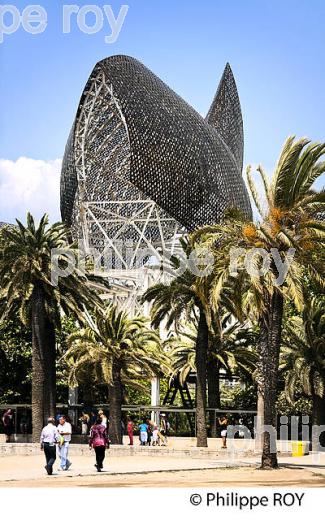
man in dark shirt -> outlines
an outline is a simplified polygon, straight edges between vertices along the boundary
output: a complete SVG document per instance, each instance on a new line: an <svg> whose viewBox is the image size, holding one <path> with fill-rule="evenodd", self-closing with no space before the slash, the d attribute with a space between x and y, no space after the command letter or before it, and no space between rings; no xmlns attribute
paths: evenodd
<svg viewBox="0 0 325 520"><path fill-rule="evenodd" d="M4 427L4 431L6 439L6 443L10 443L10 438L12 434L13 426L13 413L11 409L9 408L3 415L2 420Z"/></svg>

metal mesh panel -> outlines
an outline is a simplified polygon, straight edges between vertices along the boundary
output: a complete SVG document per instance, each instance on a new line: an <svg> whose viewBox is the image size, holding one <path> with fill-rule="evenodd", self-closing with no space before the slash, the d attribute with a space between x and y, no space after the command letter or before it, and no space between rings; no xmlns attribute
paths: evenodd
<svg viewBox="0 0 325 520"><path fill-rule="evenodd" d="M229 64L227 63L215 97L206 118L207 122L214 127L232 152L237 163L239 171L242 172L243 160L243 123L241 113L240 102L235 81Z"/></svg>
<svg viewBox="0 0 325 520"><path fill-rule="evenodd" d="M227 66L206 121L190 106L149 70L135 59L125 56L114 56L99 62L95 67L84 90L73 127L67 145L63 165L61 181L61 211L63 220L80 228L80 203L93 204L92 217L88 215L89 234L93 234L94 241L105 231L111 239L118 233L123 240L134 239L141 226L126 225L119 234L119 224L112 222L111 203L120 202L113 212L120 217L120 223L133 216L129 212L141 212L141 204L152 201L157 205L163 225L148 220L144 236L152 242L161 240L161 231L167 238L172 236L177 222L189 231L201 225L220 221L227 207L235 206L243 210L247 215L251 214L250 204L241 173L243 142L241 111L235 83L229 66ZM101 222L101 229L96 231L91 219Z"/></svg>

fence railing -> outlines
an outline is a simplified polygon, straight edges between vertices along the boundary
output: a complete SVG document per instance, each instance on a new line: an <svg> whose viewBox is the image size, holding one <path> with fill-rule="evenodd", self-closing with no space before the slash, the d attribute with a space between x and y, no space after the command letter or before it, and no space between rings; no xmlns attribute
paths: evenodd
<svg viewBox="0 0 325 520"><path fill-rule="evenodd" d="M156 418L163 413L175 419L175 424L171 424L172 430L177 432L178 426L181 422L181 416L185 414L192 414L195 422L195 433L196 431L196 409L164 405L153 406L153 405L130 404L122 406L122 413L130 415L137 416L139 420L144 416L154 413ZM6 409L10 408L13 410L14 422L14 434L30 433L31 429L31 404L0 404L0 415ZM92 405L78 404L58 403L56 407L58 413L65 413L70 416L74 425L78 426L79 413L84 410L86 411L103 409L107 413L109 413L109 403L96 403ZM218 416L225 415L233 417L248 417L252 419L258 412L255 410L227 409L213 408L207 408L207 423L210 416L211 418L211 411L214 415L214 422L216 423ZM188 428L183 425L178 428L186 433L190 433Z"/></svg>

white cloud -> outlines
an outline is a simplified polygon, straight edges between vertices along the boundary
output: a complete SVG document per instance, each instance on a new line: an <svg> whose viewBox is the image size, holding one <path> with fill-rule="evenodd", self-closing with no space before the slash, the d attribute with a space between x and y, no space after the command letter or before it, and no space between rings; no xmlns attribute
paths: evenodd
<svg viewBox="0 0 325 520"><path fill-rule="evenodd" d="M9 222L14 222L16 217L25 223L27 211L30 211L34 217L38 219L45 213L49 213L50 221L53 222L60 220L60 206L59 202L61 159L50 161L37 160L24 157L20 157L17 161L13 161L4 159L0 159L0 221Z"/></svg>

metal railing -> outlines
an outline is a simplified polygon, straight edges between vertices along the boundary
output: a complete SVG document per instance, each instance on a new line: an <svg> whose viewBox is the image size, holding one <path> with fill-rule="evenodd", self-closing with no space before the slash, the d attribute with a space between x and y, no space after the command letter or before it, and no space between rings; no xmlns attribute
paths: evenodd
<svg viewBox="0 0 325 520"><path fill-rule="evenodd" d="M144 415L148 415L152 412L156 412L156 417L163 413L168 414L193 414L195 419L195 432L196 430L196 408L186 408L174 406L165 406L161 405L155 406L152 405L130 404L128 405L122 405L122 412L137 415L140 420ZM94 405L88 406L84 404L76 404L72 405L65 403L58 403L56 407L58 413L63 411L69 415L74 416L72 422L77 426L78 419L77 414L83 410L97 410L102 409L107 412L109 412L109 403L95 403ZM21 422L22 412L28 413L31 426L31 404L0 404L0 412L1 416L5 409L11 408L13 410L14 420L14 434L22 433L18 431ZM208 419L210 413L214 412L214 424L217 420L217 417L222 415L233 416L249 416L251 417L257 415L257 410L224 409L216 408L207 408L206 411Z"/></svg>

